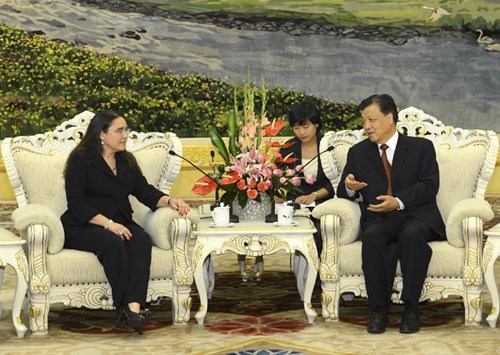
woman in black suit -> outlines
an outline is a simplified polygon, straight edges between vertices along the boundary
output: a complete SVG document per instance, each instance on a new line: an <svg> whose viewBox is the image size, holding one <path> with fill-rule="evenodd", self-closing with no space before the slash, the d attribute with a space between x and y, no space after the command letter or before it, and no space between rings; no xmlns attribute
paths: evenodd
<svg viewBox="0 0 500 355"><path fill-rule="evenodd" d="M302 193L289 193L286 198L297 203L308 205L314 203L316 205L335 196L334 188L324 173L319 156L319 148L320 142L323 136L320 132L322 125L321 119L318 111L315 105L308 101L295 104L292 108L289 115L289 123L294 132L295 136L286 143L293 143L293 145L279 150L283 157L289 156L298 159L292 163L288 164L288 167L296 169L299 164L306 167L296 175L301 177L299 189ZM313 218L313 221L318 231L315 235L315 239L318 251L320 254L322 249L322 239L319 232L320 228L319 221ZM312 185L305 180L307 175L313 175L315 179Z"/></svg>
<svg viewBox="0 0 500 355"><path fill-rule="evenodd" d="M65 186L68 204L68 209L61 217L65 233L65 248L93 252L101 263L112 289L113 302L119 313L119 322L124 318L129 326L142 334L142 326L151 319L151 313L145 306L150 269L152 244L149 236L132 218L132 210L129 200L129 195L133 195L141 202L153 210L157 208L169 206L177 210L183 216L189 211L189 206L184 202L169 196L156 189L146 181L133 155L125 149L129 131L125 119L111 111L102 111L95 115L81 141L68 157L65 170Z"/></svg>

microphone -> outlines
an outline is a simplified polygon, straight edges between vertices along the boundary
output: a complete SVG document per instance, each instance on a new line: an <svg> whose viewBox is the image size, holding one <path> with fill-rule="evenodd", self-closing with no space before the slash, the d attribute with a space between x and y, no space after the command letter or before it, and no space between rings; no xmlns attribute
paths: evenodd
<svg viewBox="0 0 500 355"><path fill-rule="evenodd" d="M216 174L215 163L214 161L215 155L214 149L210 151L210 157L211 155L213 173ZM215 192L215 204L218 205L219 203L219 193L220 187L218 183Z"/></svg>
<svg viewBox="0 0 500 355"><path fill-rule="evenodd" d="M169 154L180 158L188 163L204 175L214 182L215 182L216 186L215 199L215 203L210 206L210 209L213 210L214 208L219 206L219 194L220 184L212 177L206 173L192 162L188 159L180 155L174 151L173 150L169 150ZM238 216L233 216L232 213L232 206L230 205L231 214L230 219L230 221L234 223L238 223L239 221ZM215 167L214 170L215 172Z"/></svg>
<svg viewBox="0 0 500 355"><path fill-rule="evenodd" d="M214 209L213 208L219 205L219 198L218 191L219 193L220 184L212 177L206 173L202 170L196 165L188 159L178 154L174 151L173 150L169 150L169 154L180 158L188 163L200 172L211 180L216 183L216 189L215 204L211 206L212 211Z"/></svg>
<svg viewBox="0 0 500 355"><path fill-rule="evenodd" d="M219 183L212 177L206 173L197 166L192 162L186 158L180 155L174 151L170 149L168 153L171 155L176 156L180 158L188 163L200 172L211 180L215 182L218 187L219 185Z"/></svg>
<svg viewBox="0 0 500 355"><path fill-rule="evenodd" d="M291 179L304 170L304 168L314 161L317 158L324 153L332 151L335 148L332 146L327 146L329 147L320 152L314 157L301 167L301 169L295 171L295 173L286 179L283 184L284 185Z"/></svg>
<svg viewBox="0 0 500 355"><path fill-rule="evenodd" d="M329 146L329 147L321 152L320 151L317 155L304 165L303 165L301 169L295 171L295 173L286 179L283 184L284 185L292 178L302 171L304 170L304 168L322 154L326 152L332 151L334 148L333 146ZM275 212L275 203L274 198L271 202L271 212L270 214L266 216L265 221L267 223L273 223L277 221L277 216ZM294 207L294 210L300 209L300 204L293 202L291 203L287 203L287 205L290 205Z"/></svg>

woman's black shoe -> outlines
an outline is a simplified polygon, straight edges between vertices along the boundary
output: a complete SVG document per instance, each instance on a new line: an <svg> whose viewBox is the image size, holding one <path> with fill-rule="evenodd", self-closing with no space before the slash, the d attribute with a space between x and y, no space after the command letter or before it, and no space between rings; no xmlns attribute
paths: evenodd
<svg viewBox="0 0 500 355"><path fill-rule="evenodd" d="M152 319L152 313L149 309L145 308L140 310L140 314L142 315L145 321L145 324L150 322Z"/></svg>
<svg viewBox="0 0 500 355"><path fill-rule="evenodd" d="M118 318L120 322L124 318L128 326L134 329L137 333L141 335L143 334L142 327L145 323L146 323L145 318L141 313L137 313L130 310L128 306L127 306L121 309L122 316Z"/></svg>

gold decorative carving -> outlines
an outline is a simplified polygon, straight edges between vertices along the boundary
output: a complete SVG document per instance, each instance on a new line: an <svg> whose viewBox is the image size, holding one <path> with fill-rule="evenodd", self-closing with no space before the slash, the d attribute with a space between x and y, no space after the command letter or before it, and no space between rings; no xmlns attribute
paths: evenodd
<svg viewBox="0 0 500 355"><path fill-rule="evenodd" d="M476 266L474 267L469 266L465 266L464 269L464 283L468 286L480 286L482 283L483 277L483 273L481 268Z"/></svg>
<svg viewBox="0 0 500 355"><path fill-rule="evenodd" d="M231 238L223 243L220 249L223 254L227 249L239 254L245 254L248 256L254 257L272 253L280 250L284 250L289 253L292 251L288 243L282 239L273 235L251 234L247 235L241 235Z"/></svg>
<svg viewBox="0 0 500 355"><path fill-rule="evenodd" d="M28 282L28 269L27 260L24 252L21 248L16 254L16 256L15 256L18 268L21 272L23 275L25 281Z"/></svg>
<svg viewBox="0 0 500 355"><path fill-rule="evenodd" d="M479 297L472 299L470 303L472 306L473 307L476 309L482 308L483 302L483 301L482 297Z"/></svg>
<svg viewBox="0 0 500 355"><path fill-rule="evenodd" d="M192 261L193 265L193 269L194 267L195 271L199 263L204 261L200 259L202 259L204 246L200 244L195 244L195 246L193 252L193 259Z"/></svg>
<svg viewBox="0 0 500 355"><path fill-rule="evenodd" d="M38 308L34 306L30 306L29 310L29 314L31 318L36 318L41 314L41 310Z"/></svg>
<svg viewBox="0 0 500 355"><path fill-rule="evenodd" d="M31 293L35 294L42 293L48 293L51 287L51 284L49 276L47 274L43 274L41 278L38 274L32 274L31 276L30 289Z"/></svg>
<svg viewBox="0 0 500 355"><path fill-rule="evenodd" d="M321 263L320 268L320 277L322 281L338 282L339 280L338 264L331 264Z"/></svg>
<svg viewBox="0 0 500 355"><path fill-rule="evenodd" d="M493 258L494 246L489 240L487 240L484 247L483 254L483 270L486 271L487 267L492 259Z"/></svg>

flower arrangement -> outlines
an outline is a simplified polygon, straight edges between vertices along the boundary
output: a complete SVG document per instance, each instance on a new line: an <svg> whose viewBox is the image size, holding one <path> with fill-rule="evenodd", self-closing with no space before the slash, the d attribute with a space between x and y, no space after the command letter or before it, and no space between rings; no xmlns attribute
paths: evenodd
<svg viewBox="0 0 500 355"><path fill-rule="evenodd" d="M237 99L238 89L236 85L234 92L234 109L228 113L228 146L214 127L209 127L209 135L213 145L225 163L214 166L214 172L210 177L204 176L197 181L192 190L196 194L205 195L217 189L217 183L224 192L220 201L229 206L235 198L243 209L249 200L254 200L261 202L261 193L266 193L273 201L275 196L285 200L287 192L294 191L298 193L301 182L298 173L302 168L301 164L292 169L287 165L294 162L298 159L290 156L282 157L278 149L289 147L292 143L281 143L277 141L273 141L273 137L277 136L283 127L284 118L269 120L266 113L266 91L263 77L261 91L262 105L260 114L255 113L255 93L257 89L251 86L250 73L247 81L243 87L243 111L239 110ZM315 177L312 175L305 177L307 183L313 184Z"/></svg>

